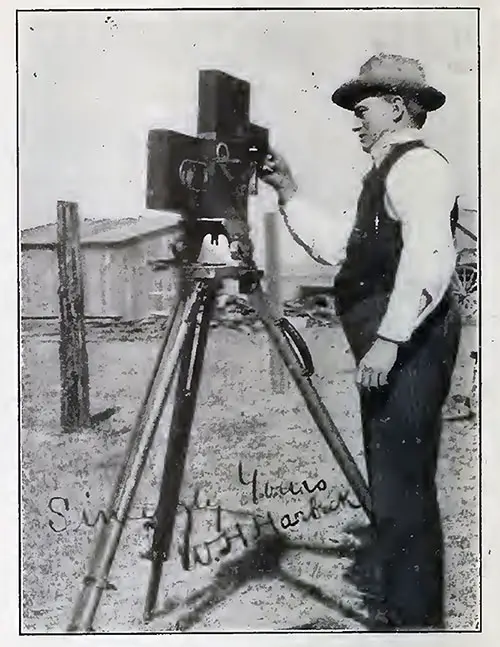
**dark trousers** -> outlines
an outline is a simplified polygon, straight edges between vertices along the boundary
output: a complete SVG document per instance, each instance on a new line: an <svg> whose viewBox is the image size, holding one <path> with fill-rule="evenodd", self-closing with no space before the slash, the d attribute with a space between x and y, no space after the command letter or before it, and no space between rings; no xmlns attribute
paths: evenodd
<svg viewBox="0 0 500 647"><path fill-rule="evenodd" d="M389 385L380 389L359 389L366 461L373 506L375 533L377 538L373 548L376 561L381 565L382 583L389 621L392 625L404 627L440 627L443 622L443 543L435 480L441 430L441 409L449 391L460 338L460 316L455 303L447 296L442 303L399 350L396 363L389 376ZM364 302L341 317L344 330L358 364L373 342L384 301L375 299Z"/></svg>

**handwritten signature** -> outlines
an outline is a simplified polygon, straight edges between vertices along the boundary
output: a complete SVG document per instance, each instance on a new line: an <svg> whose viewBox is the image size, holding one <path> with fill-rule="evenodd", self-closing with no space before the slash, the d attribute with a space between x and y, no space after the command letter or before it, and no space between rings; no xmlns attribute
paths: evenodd
<svg viewBox="0 0 500 647"><path fill-rule="evenodd" d="M273 512L267 511L263 514L248 514L253 525L248 528L243 529L239 523L224 527L221 522L223 509L218 505L215 509L216 518L215 522L217 535L211 539L197 544L191 544L194 524L194 514L195 510L208 509L199 506L196 493L192 505L183 504L186 515L182 542L179 548L179 552L184 570L188 570L197 565L208 566L226 556L239 544L246 548L251 540L255 541L261 536L263 528L267 526L279 537L286 537L279 527L284 530L295 527L301 522L306 523L312 520L317 520L347 506L354 509L362 506L351 501L347 491L339 491L334 499L326 503L319 503L314 496L310 497L307 511L297 510L293 515L293 522L290 513L284 514L279 520L279 525Z"/></svg>
<svg viewBox="0 0 500 647"><path fill-rule="evenodd" d="M325 480L321 478L313 484L304 479L299 484L291 482L272 485L267 480L263 487L259 481L259 471L254 469L250 478L246 477L242 461L238 463L238 481L242 485L251 487L252 502L257 505L264 499L269 499L310 494L305 510L301 509L278 516L270 511L254 512L223 508L220 504L213 504L208 498L202 504L199 487L195 491L191 502L180 501L178 508L184 515L184 524L178 551L183 569L188 571L197 566L209 566L230 554L239 546L246 548L250 543L259 539L266 528L277 536L284 537L283 530L294 529L299 523L307 523L347 507L354 509L359 508L360 504L351 501L347 491L338 491L332 499L325 503L319 503L313 493L326 491L327 487ZM69 518L70 504L68 497L52 496L49 501L48 507L54 518L49 519L49 526L53 532L59 533L69 530L72 524ZM116 513L99 509L94 519L84 508L80 514L79 524L72 529L77 530L83 527L94 527L100 523L108 524L111 520L116 519ZM212 538L198 543L192 542L195 532L196 520L200 513L214 515L211 519L215 534ZM156 523L155 514L150 514L143 506L140 516L127 516L127 521L140 520L144 522L146 527L154 528ZM244 528L240 522L225 524L224 515L240 515L250 521Z"/></svg>
<svg viewBox="0 0 500 647"><path fill-rule="evenodd" d="M292 482L286 484L282 483L272 486L267 480L262 491L259 492L259 474L257 469L253 470L252 476L250 481L245 481L243 477L243 464L241 459L238 464L238 476L239 482L243 485L251 485L252 491L252 502L257 505L261 499L265 498L267 499L279 497L283 497L289 494L296 496L305 492L311 494L317 491L326 491L327 485L324 479L320 479L311 488L307 480L303 480L298 486Z"/></svg>
<svg viewBox="0 0 500 647"><path fill-rule="evenodd" d="M185 514L184 527L182 535L182 540L178 548L182 566L185 571L196 565L208 566L233 552L234 548L239 544L246 548L251 540L256 541L262 534L263 527L269 526L276 537L281 534L270 512L263 516L258 514L246 512L239 513L251 520L253 533L246 534L240 523L237 522L228 526L222 523L223 519L223 513L239 514L238 511L227 510L218 505L213 507L208 499L205 505L200 505L199 496L199 490L196 490L192 502L182 504ZM195 544L191 543L194 530L196 512L212 510L215 514L215 529L216 535L211 539Z"/></svg>

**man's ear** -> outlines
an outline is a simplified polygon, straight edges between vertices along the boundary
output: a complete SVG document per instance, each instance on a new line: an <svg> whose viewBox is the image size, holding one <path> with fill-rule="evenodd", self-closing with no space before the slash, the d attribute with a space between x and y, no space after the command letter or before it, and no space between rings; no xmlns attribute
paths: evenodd
<svg viewBox="0 0 500 647"><path fill-rule="evenodd" d="M393 96L391 101L393 118L396 123L402 119L405 112L406 108L403 98L398 95Z"/></svg>

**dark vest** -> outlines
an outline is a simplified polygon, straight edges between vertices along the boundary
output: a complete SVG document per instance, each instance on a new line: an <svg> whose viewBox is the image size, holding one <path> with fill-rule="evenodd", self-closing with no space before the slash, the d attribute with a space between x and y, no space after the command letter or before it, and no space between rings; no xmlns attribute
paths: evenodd
<svg viewBox="0 0 500 647"><path fill-rule="evenodd" d="M393 146L378 168L374 166L365 176L361 193L358 201L356 220L348 241L345 259L334 283L335 296L337 312L341 316L350 310L360 302L376 297L379 303L382 297L383 307L378 307L378 318L382 317L387 307L394 285L403 245L400 223L389 216L385 208L384 196L387 176L395 163L407 152L418 147L426 147L422 141L418 140ZM451 228L454 233L458 213L458 206L456 202L450 215Z"/></svg>

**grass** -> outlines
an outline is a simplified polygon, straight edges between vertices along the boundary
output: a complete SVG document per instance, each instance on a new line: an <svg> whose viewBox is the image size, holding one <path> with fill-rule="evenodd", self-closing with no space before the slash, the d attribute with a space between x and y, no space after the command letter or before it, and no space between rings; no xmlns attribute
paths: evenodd
<svg viewBox="0 0 500 647"><path fill-rule="evenodd" d="M92 328L88 337L93 427L71 434L62 434L59 427L59 384L57 336L49 326L38 327L32 324L23 335L22 479L23 627L26 632L64 631L84 570L95 531L81 523L83 510L90 521L106 506L136 412L142 398L160 341L157 329L139 328L133 332ZM250 489L238 482L237 464L242 460L246 475L258 468L261 484L325 480L328 486L321 500L327 502L347 486L295 389L291 384L284 394L273 394L270 388L268 343L263 333L217 328L211 333L180 499L190 502L197 490L202 500L232 511L223 513L223 526L233 528L237 522L248 534L254 515L272 514L277 520L309 505L307 495L289 495L252 504ZM362 513L346 508L286 531L289 539L298 544L279 561L285 576L275 569L259 578L238 566L237 586L226 577L223 592L217 582L231 560L249 560L244 545L235 541L230 555L209 566L184 571L177 550L184 529L185 515L179 514L171 557L164 570L161 606L166 611L148 626L140 619L150 565L139 557L149 546L151 535L139 518L129 522L112 571L116 592L104 594L95 627L97 631L140 631L252 629L272 629L308 625L318 619L340 629L362 630L359 601L340 575L348 562L339 556L313 553L303 547L310 543L331 547L344 538L343 528L350 521L363 521ZM450 629L473 629L477 621L478 441L475 421L459 421L445 425L439 479L444 530L447 544L447 615ZM315 384L360 466L363 462L352 360L339 327L313 327L302 330L316 363ZM157 435L133 509L136 517L155 508L167 432L168 405ZM201 544L215 534L215 514L207 510L197 515L191 543ZM326 598L338 600L328 605L307 593L309 586L292 583L309 580ZM468 368L467 351L459 363L456 380L464 380ZM474 330L466 332L465 346L470 345ZM208 597L199 607L200 590ZM342 612L346 602L352 611Z"/></svg>

